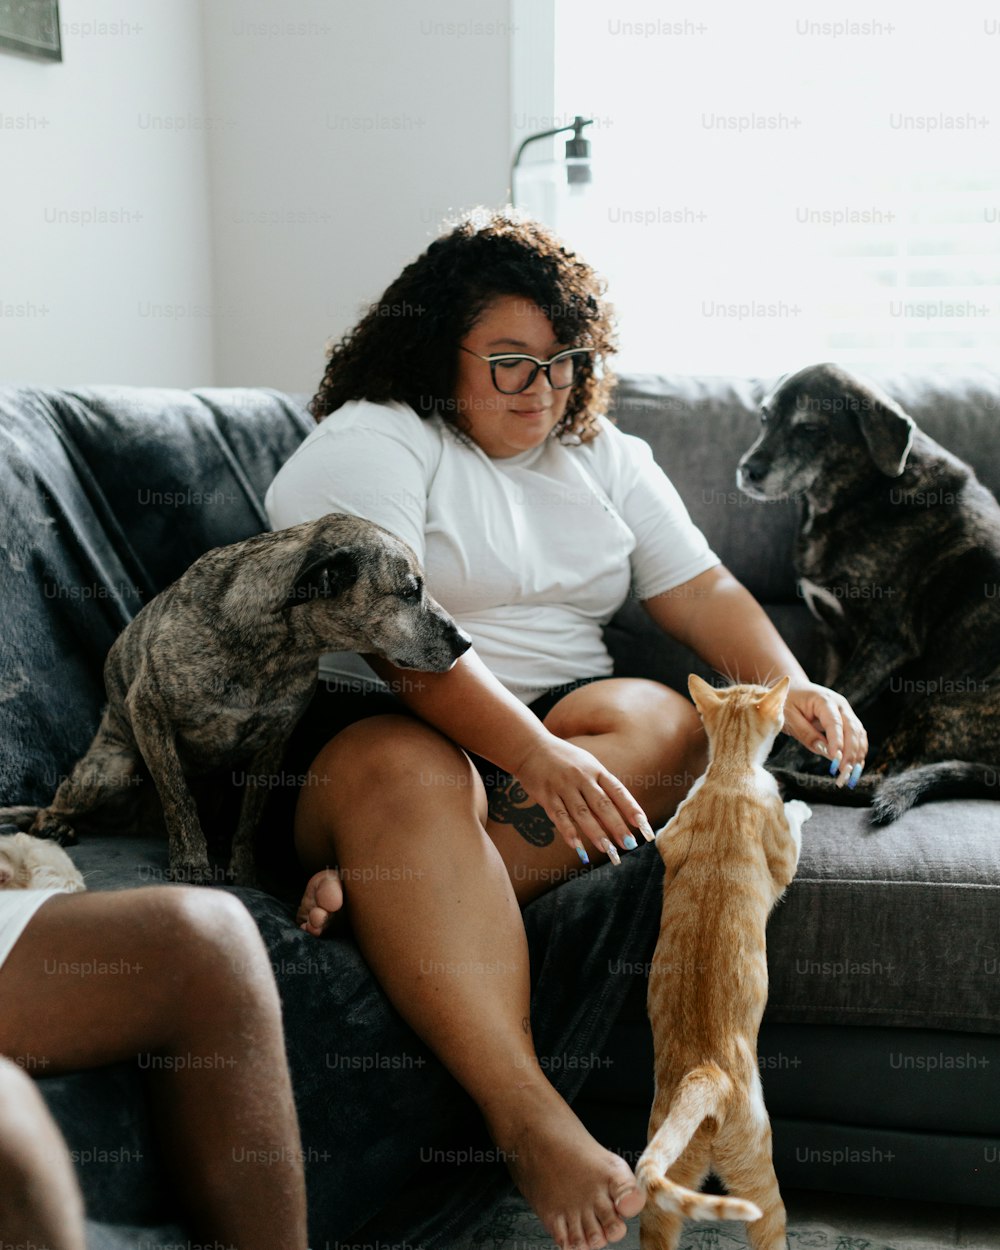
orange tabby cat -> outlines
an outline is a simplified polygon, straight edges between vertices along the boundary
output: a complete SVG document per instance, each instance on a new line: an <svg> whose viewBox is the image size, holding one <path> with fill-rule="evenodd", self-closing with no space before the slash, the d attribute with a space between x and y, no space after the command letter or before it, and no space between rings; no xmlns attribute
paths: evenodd
<svg viewBox="0 0 1000 1250"><path fill-rule="evenodd" d="M782 725L788 676L769 689L758 685L737 685L719 691L692 674L688 686L708 733L711 763L655 840L666 868L661 926L648 984L648 1009L654 1035L656 1085L647 1146L635 1170L649 1197L640 1217L642 1250L675 1250L683 1219L745 1219L753 1250L785 1250L785 1212L772 1165L770 1124L762 1096L755 1045L767 997L765 926L772 907L796 873L802 824L812 813L800 800L782 803L775 780L762 766ZM710 1170L739 1198L704 1195L696 1192Z"/></svg>

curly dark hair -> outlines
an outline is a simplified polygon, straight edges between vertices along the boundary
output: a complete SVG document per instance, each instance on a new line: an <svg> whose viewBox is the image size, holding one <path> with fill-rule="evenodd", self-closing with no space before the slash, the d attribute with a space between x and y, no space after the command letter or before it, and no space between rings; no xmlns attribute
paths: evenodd
<svg viewBox="0 0 1000 1250"><path fill-rule="evenodd" d="M350 400L403 401L425 419L437 411L463 438L468 434L453 397L458 367L458 345L493 298L505 295L519 296L540 305L561 344L594 348L574 379L564 417L554 432L589 441L600 431L596 419L605 410L616 379L605 362L617 347L611 306L603 299L605 284L593 269L567 248L546 226L510 208L495 211L479 208L464 215L402 271L356 325L329 349L326 372L308 409L318 422Z"/></svg>

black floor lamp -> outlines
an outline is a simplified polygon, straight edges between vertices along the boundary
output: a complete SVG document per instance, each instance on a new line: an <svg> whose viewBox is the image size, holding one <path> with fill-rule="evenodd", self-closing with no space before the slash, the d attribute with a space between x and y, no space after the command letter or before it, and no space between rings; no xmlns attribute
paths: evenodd
<svg viewBox="0 0 1000 1250"><path fill-rule="evenodd" d="M567 181L571 189L580 189L591 181L590 154L590 141L582 137L583 128L592 124L594 119L585 119L577 114L572 123L568 125L535 133L524 139L518 148L511 165L510 182L510 204L516 207L516 174L523 154L528 145L536 141L569 131L573 132L572 138L567 139L565 147L565 157Z"/></svg>

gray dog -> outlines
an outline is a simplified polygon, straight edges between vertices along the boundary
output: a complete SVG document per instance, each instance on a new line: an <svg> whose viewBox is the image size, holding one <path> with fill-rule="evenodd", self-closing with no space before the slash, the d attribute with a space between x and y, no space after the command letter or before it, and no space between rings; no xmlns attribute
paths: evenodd
<svg viewBox="0 0 1000 1250"><path fill-rule="evenodd" d="M803 501L803 518L794 556L801 592L822 627L829 655L825 683L838 688L866 721L868 708L884 732L855 791L834 788L828 779L802 773L816 760L795 743L781 751L772 768L789 792L836 802L872 803L872 824L889 824L918 801L943 796L991 797L996 794L1000 745L1000 506L968 466L918 429L912 419L888 396L830 363L808 367L783 380L762 405L763 433L738 463L737 483L748 495L765 500L791 496Z"/></svg>
<svg viewBox="0 0 1000 1250"><path fill-rule="evenodd" d="M142 780L142 761L156 785L168 834L171 874L176 880L207 881L211 874L205 838L187 779L246 760L253 775L271 774L279 766L287 739L317 685L319 655L332 649L376 653L401 667L434 672L448 671L472 643L425 590L419 563L409 546L377 525L346 515L335 514L209 551L138 613L110 648L104 670L108 704L92 744L46 808L8 808L0 813L33 834L69 843L97 812L134 818L136 783ZM254 882L253 836L268 791L263 786L245 786L229 871L240 885Z"/></svg>

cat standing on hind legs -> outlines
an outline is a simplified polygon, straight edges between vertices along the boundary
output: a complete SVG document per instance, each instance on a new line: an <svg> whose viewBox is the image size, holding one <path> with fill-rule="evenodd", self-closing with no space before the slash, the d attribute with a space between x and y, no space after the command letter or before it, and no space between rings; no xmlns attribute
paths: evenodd
<svg viewBox="0 0 1000 1250"><path fill-rule="evenodd" d="M647 1145L635 1171L649 1198L641 1214L641 1250L676 1250L683 1219L743 1219L752 1250L786 1250L786 1216L772 1165L770 1124L763 1100L757 1060L757 1036L767 997L765 926L771 909L795 875L801 843L801 826L812 813L799 799L782 804L776 783L762 766L781 727L789 677L772 686L736 685L719 691L692 674L688 686L709 737L710 765L655 840L665 866L663 913L648 984L648 1009L653 1032L656 1084ZM735 1197L721 1197L697 1192L709 1172L715 1173Z"/></svg>

